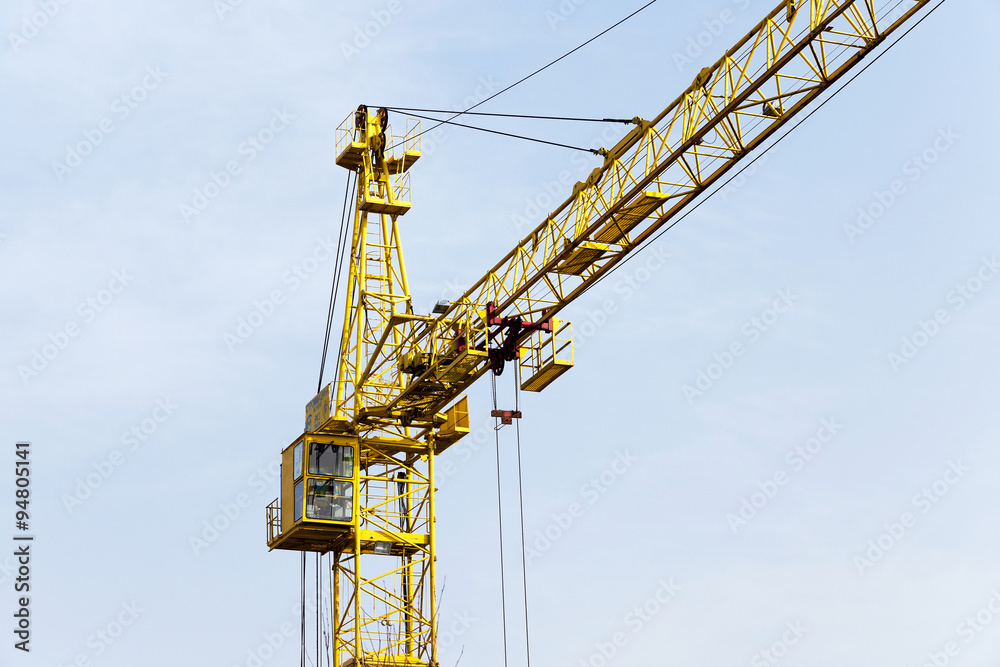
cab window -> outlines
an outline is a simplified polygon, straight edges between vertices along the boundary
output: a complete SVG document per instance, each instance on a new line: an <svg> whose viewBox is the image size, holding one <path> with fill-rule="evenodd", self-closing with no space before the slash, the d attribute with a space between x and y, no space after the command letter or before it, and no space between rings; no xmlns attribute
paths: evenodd
<svg viewBox="0 0 1000 667"><path fill-rule="evenodd" d="M293 451L293 474L292 479L294 480L300 478L303 473L303 443L299 442L295 447Z"/></svg>
<svg viewBox="0 0 1000 667"><path fill-rule="evenodd" d="M350 478L353 478L354 454L354 448L350 446L315 442L311 444L309 456L309 474Z"/></svg>
<svg viewBox="0 0 1000 667"><path fill-rule="evenodd" d="M306 517L312 519L348 522L352 520L353 514L352 496L353 486L351 482L347 481L315 479L308 479L308 486L306 496Z"/></svg>
<svg viewBox="0 0 1000 667"><path fill-rule="evenodd" d="M297 522L302 519L303 501L303 482L300 481L294 485L294 521Z"/></svg>

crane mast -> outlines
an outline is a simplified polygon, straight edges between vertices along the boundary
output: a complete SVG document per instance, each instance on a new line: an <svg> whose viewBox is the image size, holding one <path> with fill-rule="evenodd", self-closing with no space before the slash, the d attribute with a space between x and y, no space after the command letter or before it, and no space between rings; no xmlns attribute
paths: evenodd
<svg viewBox="0 0 1000 667"><path fill-rule="evenodd" d="M572 195L458 299L427 314L414 313L400 242L400 226L409 208L409 170L420 157L419 125L411 120L399 135L393 134L386 111L358 107L337 130L337 162L355 177L344 316L335 379L307 405L305 431L282 454L282 496L268 507L268 547L333 554L333 664L340 666L436 667L434 458L469 432L468 404L463 392L484 373L501 373L507 363L519 364L523 390L540 391L573 366L571 324L556 318L562 309L673 220L718 179L814 101L930 1L904 0L877 9L873 0L784 0L652 120L634 119L634 127L614 146L601 152L603 163L573 189ZM648 85L657 85L656 71L650 68Z"/></svg>

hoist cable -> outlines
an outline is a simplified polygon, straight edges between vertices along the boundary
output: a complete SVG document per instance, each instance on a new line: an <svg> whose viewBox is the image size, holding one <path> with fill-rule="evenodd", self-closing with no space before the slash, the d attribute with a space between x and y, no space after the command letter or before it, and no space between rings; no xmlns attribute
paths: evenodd
<svg viewBox="0 0 1000 667"><path fill-rule="evenodd" d="M519 522L522 563L522 578L525 626L525 639L527 663L527 667L530 667L530 650L529 623L527 597L526 562L526 554L524 532L523 488L521 467L519 418L515 416L516 424L517 446L518 484ZM505 573L503 546L501 483L499 430L502 429L499 416L495 427L497 468L497 479L498 513L500 529L500 548L501 588L505 665L507 664L507 650L506 601ZM514 381L515 413L520 411L519 397L520 375L520 362L515 358ZM498 410L496 380L496 374L491 373L491 382L493 405L494 410Z"/></svg>
<svg viewBox="0 0 1000 667"><path fill-rule="evenodd" d="M353 172L349 171L347 180L345 184L345 192L340 227L338 233L338 240L335 258L334 274L331 289L328 312L318 384L317 393L321 391L329 344L339 286L343 254L346 245L345 232L346 210L349 199L349 192L353 193L351 186Z"/></svg>
<svg viewBox="0 0 1000 667"><path fill-rule="evenodd" d="M500 574L504 655L504 666L508 665L507 629L506 620L506 599L503 539L502 515L501 477L500 464L499 417L497 417L495 427L497 475L498 520L499 528ZM491 372L491 379L493 394L493 409L497 411L496 386L496 375Z"/></svg>
<svg viewBox="0 0 1000 667"><path fill-rule="evenodd" d="M438 125L445 124L466 128L528 141L566 148L590 153L596 155L601 155L600 150L584 148L516 134L454 122L450 119L442 120L435 118L414 113L409 113L408 115L426 120L439 121Z"/></svg>
<svg viewBox="0 0 1000 667"><path fill-rule="evenodd" d="M634 119L600 118L589 118L520 114L479 112L464 111L461 115L531 119L607 123L632 124ZM448 114L452 114L457 113L453 110L432 109L401 107L394 107L390 106L385 108L390 111L404 112L414 112Z"/></svg>
<svg viewBox="0 0 1000 667"><path fill-rule="evenodd" d="M333 278L332 282L319 376L317 389L317 393L321 391L326 363L341 274L343 256L346 251L346 235L345 228L347 204L353 193L352 182L352 172L348 172L342 209L342 216L339 230ZM302 551L301 568L301 644L300 667L306 667L306 587L305 583L306 573L306 553ZM320 585L319 573L320 567L319 556L317 556L317 663L320 658L320 640L319 595ZM355 188L358 180L354 178Z"/></svg>
<svg viewBox="0 0 1000 667"><path fill-rule="evenodd" d="M348 250L347 246L348 242L348 238L353 229L353 220L352 225L344 227L341 241L339 243L340 254L336 259L337 264L335 270L336 282L334 286L334 292L339 294L339 285L343 276L344 265ZM354 174L353 184L351 188L350 200L355 200L355 196L358 186L358 175ZM335 366L338 380L340 376L340 368L342 361L341 357L338 355L336 367ZM352 319L354 313L352 308L351 315ZM350 323L353 324L353 318Z"/></svg>
<svg viewBox="0 0 1000 667"><path fill-rule="evenodd" d="M338 566L339 568L339 560L335 560L334 556L331 553L330 562L330 588L329 593L331 609L331 619L327 644L329 647L329 636L336 638L336 634L338 627L337 609L335 603L337 602L336 589L336 579L339 575ZM331 648L330 657L330 666L334 665L336 658Z"/></svg>
<svg viewBox="0 0 1000 667"><path fill-rule="evenodd" d="M724 188L806 121L876 62L933 13L944 4L946 0L941 0L910 27L889 44L870 61L811 110L774 141L717 187L689 208L674 221L645 241L641 248L637 248L609 270L584 288L577 297L581 296L609 276L635 256L643 249L649 246L664 234L687 217Z"/></svg>
<svg viewBox="0 0 1000 667"><path fill-rule="evenodd" d="M315 663L317 667L321 667L320 642L321 603L320 598L320 562L321 554L317 551L315 560L316 578L316 655Z"/></svg>
<svg viewBox="0 0 1000 667"><path fill-rule="evenodd" d="M318 667L324 667L326 652L319 652L323 644L322 640L325 639L325 626L323 622L325 619L325 607L326 599L323 590L323 584L324 580L322 566L323 555L319 554L317 560L317 632L317 663Z"/></svg>
<svg viewBox="0 0 1000 667"><path fill-rule="evenodd" d="M306 588L305 584L306 576L306 551L301 552L301 583L300 587L301 599L301 629L300 627L301 636L300 667L305 667L306 663Z"/></svg>
<svg viewBox="0 0 1000 667"><path fill-rule="evenodd" d="M522 576L525 622L525 635L527 667L530 667L530 646L527 585L526 574L526 564L524 526L523 482L521 460L520 419L517 419L515 425L518 474L518 497L520 513L521 550L522 558ZM520 362L516 362L515 367L515 412L520 410L519 402L521 378Z"/></svg>
<svg viewBox="0 0 1000 667"><path fill-rule="evenodd" d="M466 109L456 113L448 120L452 120L474 109L504 93L571 55L612 30L655 3L658 0L651 0L625 17L566 53L524 77ZM442 121L414 136L419 136L436 128L446 121ZM402 142L398 142L389 148L397 147Z"/></svg>

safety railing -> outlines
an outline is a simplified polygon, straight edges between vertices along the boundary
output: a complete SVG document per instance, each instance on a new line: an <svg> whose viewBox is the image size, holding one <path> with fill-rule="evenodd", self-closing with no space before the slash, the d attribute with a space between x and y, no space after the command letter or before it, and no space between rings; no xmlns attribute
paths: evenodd
<svg viewBox="0 0 1000 667"><path fill-rule="evenodd" d="M280 520L281 512L280 499L276 499L267 506L267 540L269 544L278 538L281 533L281 524Z"/></svg>

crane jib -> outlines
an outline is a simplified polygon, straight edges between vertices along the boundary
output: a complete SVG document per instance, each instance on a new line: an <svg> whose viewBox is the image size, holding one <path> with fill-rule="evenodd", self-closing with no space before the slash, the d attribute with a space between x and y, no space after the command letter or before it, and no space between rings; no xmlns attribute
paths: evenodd
<svg viewBox="0 0 1000 667"><path fill-rule="evenodd" d="M550 319L663 226L687 209L700 194L830 87L929 2L925 0L903 2L900 15L874 16L874 6L861 0L837 2L798 3L799 11L791 11L784 2L715 64L699 72L691 86L651 122L642 122L605 156L605 163L574 189L574 193L469 290L413 345L419 347L462 309L494 302L500 315ZM441 368L431 367L385 406L390 410L406 404L424 381L433 381ZM453 384L453 391L440 391L426 408L443 405L482 375L481 367L473 375ZM475 345L486 345L485 335Z"/></svg>
<svg viewBox="0 0 1000 667"><path fill-rule="evenodd" d="M393 132L387 108L358 107L337 129L337 164L348 169L355 182L351 226L343 225L348 275L336 377L306 407L306 428L282 452L281 495L267 507L267 541L269 548L331 553L332 663L343 666L434 667L438 666L435 511L435 460L440 453L471 433L468 398L461 393L486 373L498 374L511 362L521 390L540 391L574 366L572 324L556 316L623 261L700 204L699 196L804 109L821 107L816 100L930 1L900 0L885 14L869 0L784 0L714 64L699 71L687 89L650 121L634 118L632 128L611 149L599 151L604 159L567 199L465 293L425 315L414 312L397 226L410 208L410 170L421 157L419 120L407 119L404 132ZM492 416L505 424L522 417L517 400L513 410L498 409L494 401Z"/></svg>

